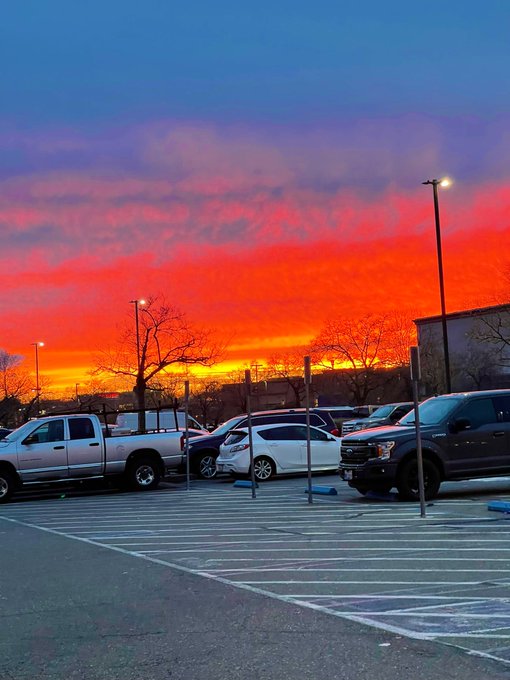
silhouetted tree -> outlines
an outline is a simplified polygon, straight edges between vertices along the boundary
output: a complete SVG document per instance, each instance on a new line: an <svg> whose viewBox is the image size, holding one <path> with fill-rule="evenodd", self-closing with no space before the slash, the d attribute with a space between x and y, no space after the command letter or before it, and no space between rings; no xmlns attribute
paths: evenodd
<svg viewBox="0 0 510 680"><path fill-rule="evenodd" d="M140 410L139 425L140 430L145 429L146 392L154 388L160 390L162 381L169 376L171 368L186 365L194 365L211 366L218 360L221 354L221 348L213 342L208 331L192 326L185 314L159 297L151 297L140 311L139 321L140 357L138 363L136 337L131 325L121 332L118 345L112 350L107 350L98 358L96 372L113 375L134 381L134 392L137 406Z"/></svg>

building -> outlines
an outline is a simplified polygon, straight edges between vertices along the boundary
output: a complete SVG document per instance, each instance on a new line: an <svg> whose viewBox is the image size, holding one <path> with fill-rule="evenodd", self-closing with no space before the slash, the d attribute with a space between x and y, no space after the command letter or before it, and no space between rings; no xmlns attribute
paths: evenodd
<svg viewBox="0 0 510 680"><path fill-rule="evenodd" d="M510 303L450 313L446 315L448 335L452 391L467 391L483 389L510 388ZM423 396L442 393L445 389L444 357L441 315L415 319L416 326L420 351Z"/></svg>

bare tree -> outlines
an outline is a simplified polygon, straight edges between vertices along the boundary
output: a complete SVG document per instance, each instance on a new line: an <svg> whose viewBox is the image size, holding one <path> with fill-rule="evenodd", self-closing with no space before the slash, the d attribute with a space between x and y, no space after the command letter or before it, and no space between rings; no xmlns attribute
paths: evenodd
<svg viewBox="0 0 510 680"><path fill-rule="evenodd" d="M300 407L305 394L305 388L303 375L305 350L295 350L295 351L274 355L268 359L266 373L268 377L276 377L285 382L291 390L293 397L293 406Z"/></svg>
<svg viewBox="0 0 510 680"><path fill-rule="evenodd" d="M191 401L196 413L200 413L200 417L204 428L209 424L213 424L217 426L223 416L224 404L222 397L222 384L214 379L205 378L194 382L191 389Z"/></svg>
<svg viewBox="0 0 510 680"><path fill-rule="evenodd" d="M471 339L479 343L485 343L489 345L493 348L493 359L494 365L507 366L510 362L510 315L508 311L506 312L499 312L488 315L480 316L470 333Z"/></svg>
<svg viewBox="0 0 510 680"><path fill-rule="evenodd" d="M383 316L367 315L358 320L352 321L330 321L313 341L310 349L314 362L320 364L326 368L334 368L336 363L338 367L346 369L346 379L354 401L358 405L365 404L370 394L378 388L383 377L377 370L393 365L395 361L394 354L385 342L388 338L391 326L387 318Z"/></svg>
<svg viewBox="0 0 510 680"><path fill-rule="evenodd" d="M37 400L37 395L34 390L34 382L28 371L23 368L24 357L20 355L10 354L5 349L0 349L0 422L11 425L17 424L17 415L20 408L25 410L33 405Z"/></svg>
<svg viewBox="0 0 510 680"><path fill-rule="evenodd" d="M151 297L140 311L139 334L139 357L137 357L137 340L131 328L125 328L121 333L118 345L112 350L105 351L97 360L96 372L108 374L134 381L134 393L139 413L139 429L145 429L146 392L152 388L160 389L162 383L171 373L171 368L186 365L194 365L211 366L218 360L221 354L221 348L213 343L208 331L192 326L185 314L159 297Z"/></svg>

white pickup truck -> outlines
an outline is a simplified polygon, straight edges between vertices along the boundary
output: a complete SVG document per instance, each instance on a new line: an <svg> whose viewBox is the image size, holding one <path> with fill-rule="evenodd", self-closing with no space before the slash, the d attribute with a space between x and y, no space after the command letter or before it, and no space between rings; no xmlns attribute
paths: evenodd
<svg viewBox="0 0 510 680"><path fill-rule="evenodd" d="M78 414L39 418L28 422L0 441L0 503L8 501L13 492L22 487L45 484L61 483L113 476L121 477L132 489L145 490L156 488L161 478L171 469L176 469L182 464L184 440L183 432L179 431L148 434L104 437L101 424L97 416L88 414Z"/></svg>

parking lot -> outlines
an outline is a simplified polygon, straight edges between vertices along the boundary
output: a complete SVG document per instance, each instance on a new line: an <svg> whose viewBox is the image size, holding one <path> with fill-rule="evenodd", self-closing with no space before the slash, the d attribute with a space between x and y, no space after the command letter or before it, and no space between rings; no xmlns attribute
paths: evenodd
<svg viewBox="0 0 510 680"><path fill-rule="evenodd" d="M438 499L428 504L426 519L420 518L418 504L402 503L391 497L384 500L366 499L347 487L335 476L316 476L313 483L337 487L338 496L314 496L313 505L307 505L306 478L279 479L259 486L255 501L249 488L233 488L231 480L193 481L189 492L182 483L164 484L160 490L146 493L105 492L70 495L51 493L49 498L30 499L22 498L0 509L0 519L109 549L274 598L412 638L445 643L510 664L510 516L487 511L487 501L510 497L510 479L484 480L444 485Z"/></svg>

